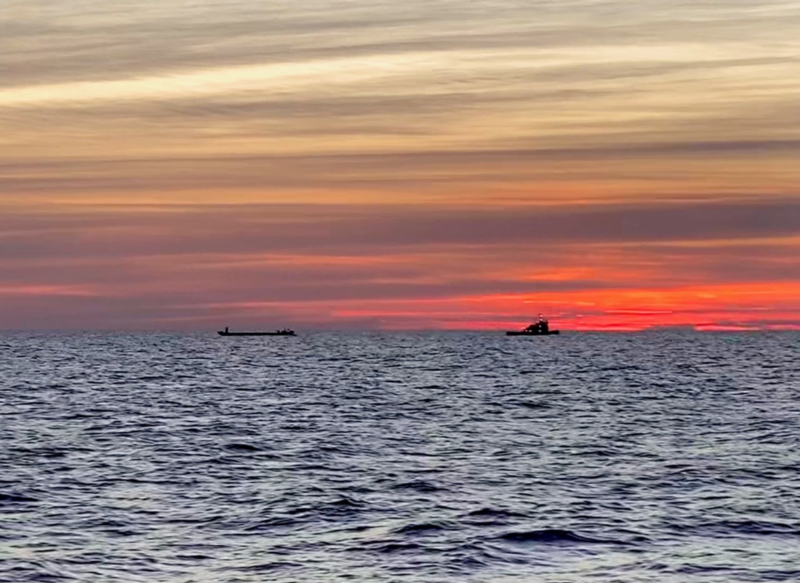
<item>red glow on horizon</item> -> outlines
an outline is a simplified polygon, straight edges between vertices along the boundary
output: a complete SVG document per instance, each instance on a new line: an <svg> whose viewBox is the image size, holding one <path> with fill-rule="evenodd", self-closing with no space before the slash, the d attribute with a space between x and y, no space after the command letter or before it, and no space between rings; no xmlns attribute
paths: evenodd
<svg viewBox="0 0 800 583"><path fill-rule="evenodd" d="M769 283L688 287L668 289L612 290L513 295L494 295L450 299L394 301L387 300L359 302L358 307L342 301L332 314L337 319L373 318L380 322L380 328L387 329L499 330L523 328L541 313L549 317L554 328L563 330L632 332L664 328L679 328L708 331L800 330L800 311L796 306L795 298L800 296L800 283Z"/></svg>

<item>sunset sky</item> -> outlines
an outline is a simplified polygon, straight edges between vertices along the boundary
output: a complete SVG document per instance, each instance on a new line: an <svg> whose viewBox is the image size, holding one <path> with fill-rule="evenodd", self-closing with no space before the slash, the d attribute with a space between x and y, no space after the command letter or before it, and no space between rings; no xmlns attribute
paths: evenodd
<svg viewBox="0 0 800 583"><path fill-rule="evenodd" d="M702 329L800 328L800 2L772 0L117 0L4 0L0 9L0 329L212 330L217 328L378 329L502 329L523 326L541 312L565 330L631 330L662 326L691 326Z"/></svg>

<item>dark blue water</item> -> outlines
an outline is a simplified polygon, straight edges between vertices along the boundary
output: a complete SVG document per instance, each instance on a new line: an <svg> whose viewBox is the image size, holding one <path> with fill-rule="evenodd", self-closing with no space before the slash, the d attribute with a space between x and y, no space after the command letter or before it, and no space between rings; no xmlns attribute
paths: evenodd
<svg viewBox="0 0 800 583"><path fill-rule="evenodd" d="M800 334L714 334L648 333L627 335L573 334L544 338L511 338L490 334L315 334L291 338L219 338L209 335L0 334L0 581L161 582L589 582L728 583L736 581L800 581Z"/></svg>

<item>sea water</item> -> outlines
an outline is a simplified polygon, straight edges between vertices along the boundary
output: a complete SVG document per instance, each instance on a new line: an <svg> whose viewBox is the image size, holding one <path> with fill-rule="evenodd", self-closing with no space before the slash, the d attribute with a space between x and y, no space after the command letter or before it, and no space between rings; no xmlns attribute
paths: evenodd
<svg viewBox="0 0 800 583"><path fill-rule="evenodd" d="M800 580L800 335L796 333L689 333L594 334L568 332L560 336L508 338L497 333L301 333L298 337L220 338L213 334L0 334L0 582L299 582L586 582L717 583Z"/></svg>

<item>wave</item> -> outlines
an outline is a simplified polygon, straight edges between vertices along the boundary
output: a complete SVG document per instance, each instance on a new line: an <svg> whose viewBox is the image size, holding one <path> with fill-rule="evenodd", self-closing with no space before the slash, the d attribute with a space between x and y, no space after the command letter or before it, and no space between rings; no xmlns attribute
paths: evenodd
<svg viewBox="0 0 800 583"><path fill-rule="evenodd" d="M9 493L0 493L0 504L32 503L40 501L36 498L31 496L21 494Z"/></svg>
<svg viewBox="0 0 800 583"><path fill-rule="evenodd" d="M571 543L594 544L626 544L621 541L595 538L581 535L569 530L559 529L538 529L529 531L511 532L500 535L498 538L505 541L519 543L527 543L531 542L544 543Z"/></svg>
<svg viewBox="0 0 800 583"><path fill-rule="evenodd" d="M231 443L225 445L224 448L230 451L241 452L258 452L263 451L262 448L255 445L244 443Z"/></svg>
<svg viewBox="0 0 800 583"><path fill-rule="evenodd" d="M424 493L433 492L445 491L448 489L432 482L420 480L411 481L402 483L392 486L392 490L411 490Z"/></svg>
<svg viewBox="0 0 800 583"><path fill-rule="evenodd" d="M456 525L451 523L441 522L428 522L424 523L408 524L398 528L393 531L395 534L416 535L455 529Z"/></svg>
<svg viewBox="0 0 800 583"><path fill-rule="evenodd" d="M525 517L526 515L522 513L510 510L489 508L484 508L472 511L463 516L467 518L472 519L477 519L500 520L504 521L508 519Z"/></svg>

